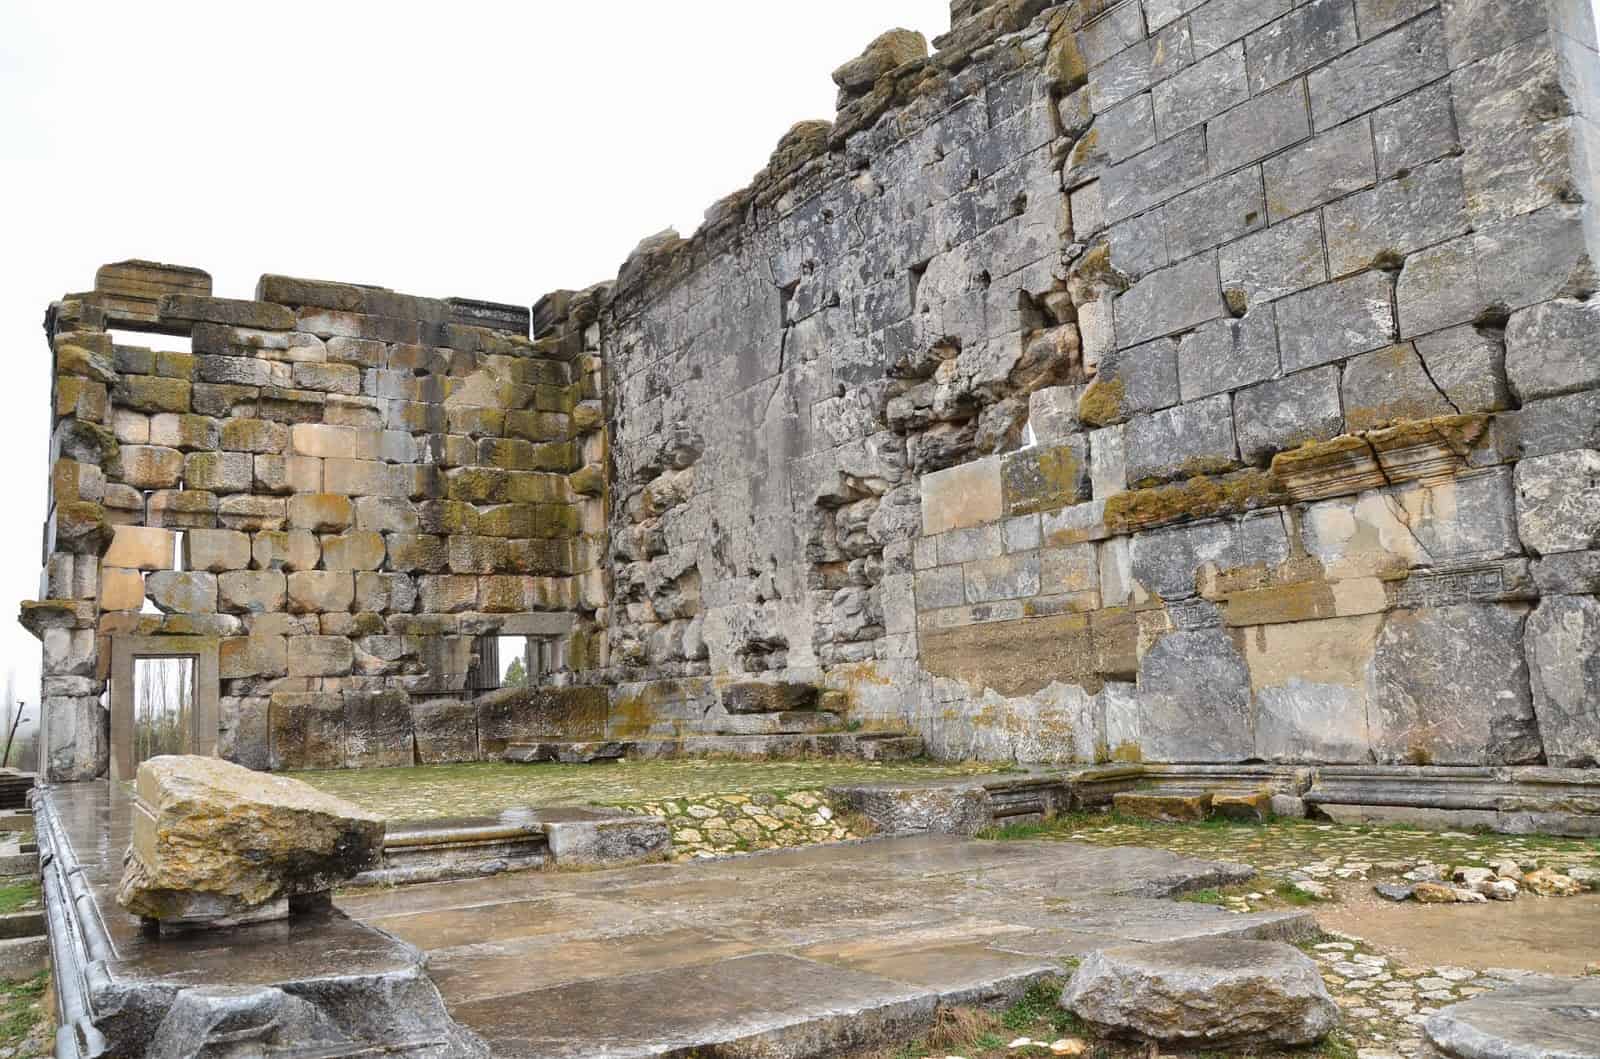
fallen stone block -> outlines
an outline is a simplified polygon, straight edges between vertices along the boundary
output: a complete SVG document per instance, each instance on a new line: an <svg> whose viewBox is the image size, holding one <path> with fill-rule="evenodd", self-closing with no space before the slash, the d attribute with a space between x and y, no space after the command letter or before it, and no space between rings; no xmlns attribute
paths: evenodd
<svg viewBox="0 0 1600 1059"><path fill-rule="evenodd" d="M1216 793L1212 797L1212 811L1215 816L1226 819L1251 822L1264 822L1272 818L1274 796L1271 791L1264 790L1243 794Z"/></svg>
<svg viewBox="0 0 1600 1059"><path fill-rule="evenodd" d="M1511 1057L1600 1055L1600 1021L1593 1016L1600 1007L1600 980L1589 978L1564 978L1529 976L1490 992L1446 1007L1429 1017L1422 1027L1427 1041L1440 1055L1451 1057L1501 1056Z"/></svg>
<svg viewBox="0 0 1600 1059"><path fill-rule="evenodd" d="M1577 880L1548 868L1541 868L1524 876L1522 887L1539 896L1573 896L1583 892L1585 886Z"/></svg>
<svg viewBox="0 0 1600 1059"><path fill-rule="evenodd" d="M1131 792L1122 792L1113 795L1113 805L1116 812L1126 815L1162 822L1189 822L1205 820L1211 811L1214 797L1209 792L1197 794L1166 794Z"/></svg>
<svg viewBox="0 0 1600 1059"><path fill-rule="evenodd" d="M1279 942L1208 938L1174 942L1120 946L1092 952L1077 969L1062 995L1061 1005L1109 1034L1135 1036L1164 1043L1204 1047L1235 1042L1305 1044L1320 1039L1337 1026L1340 1016L1314 962L1295 948Z"/></svg>
<svg viewBox="0 0 1600 1059"><path fill-rule="evenodd" d="M194 756L161 756L141 763L136 781L132 838L116 900L130 912L174 926L221 925L287 916L290 899L325 893L339 882L379 863L385 826L383 818L295 780L254 771L218 759Z"/></svg>
<svg viewBox="0 0 1600 1059"><path fill-rule="evenodd" d="M967 783L920 786L901 786L882 784L830 787L827 792L830 799L867 817L878 831L884 833L930 833L973 835L994 823L992 798L983 785Z"/></svg>

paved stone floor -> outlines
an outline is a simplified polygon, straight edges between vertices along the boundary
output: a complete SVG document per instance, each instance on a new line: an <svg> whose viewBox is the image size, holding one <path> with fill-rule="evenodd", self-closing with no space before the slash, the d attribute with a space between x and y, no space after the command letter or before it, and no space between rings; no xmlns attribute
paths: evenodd
<svg viewBox="0 0 1600 1059"><path fill-rule="evenodd" d="M1240 869L1150 849L1055 843L986 842L927 836L814 846L744 857L583 873L530 873L341 897L341 908L428 951L430 971L456 1018L488 1039L497 1057L617 1057L650 1055L699 1043L757 1041L775 1057L859 1043L868 1032L909 1033L940 1004L1010 999L1041 977L1063 975L1077 955L1112 943L1225 933L1264 936L1304 935L1313 925L1299 909L1240 914L1207 904L1163 899L1172 891L1228 884Z"/></svg>

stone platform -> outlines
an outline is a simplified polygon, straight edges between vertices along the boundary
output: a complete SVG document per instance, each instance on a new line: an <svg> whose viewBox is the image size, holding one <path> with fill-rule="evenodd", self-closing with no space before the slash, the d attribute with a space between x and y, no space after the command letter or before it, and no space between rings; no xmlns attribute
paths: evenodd
<svg viewBox="0 0 1600 1059"><path fill-rule="evenodd" d="M805 1056L923 1029L940 1004L1004 1001L1041 976L1062 975L1062 959L1116 943L1208 936L1296 937L1315 927L1303 911L1230 915L1212 906L1167 900L1170 895L1245 878L1251 869L1138 848L1102 848L1062 843L984 842L924 834L677 865L656 865L582 873L525 873L346 897L339 903L349 914L421 948L453 1016L485 1039L497 1057L624 1057L666 1054L697 1046L728 1048L727 1054Z"/></svg>

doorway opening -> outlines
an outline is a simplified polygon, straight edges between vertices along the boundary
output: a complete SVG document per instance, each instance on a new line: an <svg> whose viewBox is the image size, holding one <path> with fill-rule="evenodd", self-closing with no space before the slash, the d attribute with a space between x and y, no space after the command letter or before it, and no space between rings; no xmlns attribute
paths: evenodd
<svg viewBox="0 0 1600 1059"><path fill-rule="evenodd" d="M160 755L193 753L196 742L197 659L192 656L136 657L133 664L132 697L132 747L134 768L147 759Z"/></svg>

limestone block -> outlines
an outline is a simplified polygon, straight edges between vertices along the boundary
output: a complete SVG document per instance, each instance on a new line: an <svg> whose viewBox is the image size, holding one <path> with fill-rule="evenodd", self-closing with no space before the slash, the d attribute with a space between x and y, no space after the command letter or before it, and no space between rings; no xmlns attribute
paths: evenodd
<svg viewBox="0 0 1600 1059"><path fill-rule="evenodd" d="M1064 991L1060 1003L1079 1017L1107 1031L1133 1034L1180 1048L1208 1048L1235 1043L1262 1042L1297 1045L1319 1040L1339 1025L1339 1009L1323 982L1317 964L1292 946L1279 942L1218 938L1200 938L1182 941L1127 945L1097 950L1084 959Z"/></svg>
<svg viewBox="0 0 1600 1059"><path fill-rule="evenodd" d="M48 677L77 676L86 677L94 675L97 657L95 630L89 629L45 628L41 636L43 674Z"/></svg>
<svg viewBox="0 0 1600 1059"><path fill-rule="evenodd" d="M325 535L321 537L322 565L329 570L375 570L383 566L386 550L383 534L373 531L352 530L339 535Z"/></svg>
<svg viewBox="0 0 1600 1059"><path fill-rule="evenodd" d="M1267 822L1273 815L1273 792L1266 788L1248 793L1236 794L1220 793L1214 796L1212 802L1213 813L1217 818L1250 822Z"/></svg>
<svg viewBox="0 0 1600 1059"><path fill-rule="evenodd" d="M99 580L99 606L104 611L136 611L142 608L144 600L143 576L139 570L101 566Z"/></svg>
<svg viewBox="0 0 1600 1059"><path fill-rule="evenodd" d="M1347 428L1352 431L1365 431L1409 420L1417 420L1453 414L1456 410L1435 385L1413 346L1407 342L1357 356L1345 364L1341 389Z"/></svg>
<svg viewBox="0 0 1600 1059"><path fill-rule="evenodd" d="M377 429L340 426L316 423L296 423L291 428L291 453L298 455L321 458L336 458L370 460L382 458L382 431Z"/></svg>
<svg viewBox="0 0 1600 1059"><path fill-rule="evenodd" d="M1206 323L1180 339L1177 355L1177 367L1182 400L1191 401L1265 380L1278 375L1279 363L1276 332L1272 310L1261 307L1238 318L1224 318Z"/></svg>
<svg viewBox="0 0 1600 1059"><path fill-rule="evenodd" d="M409 575L398 573L383 573L357 572L355 576L356 588L355 608L360 611L374 613L410 613L415 606L419 596L415 581Z"/></svg>
<svg viewBox="0 0 1600 1059"><path fill-rule="evenodd" d="M1039 445L1004 455L1001 459L1003 506L1006 515L1017 515L1056 509L1090 498L1088 437L1079 434L1053 445Z"/></svg>
<svg viewBox="0 0 1600 1059"><path fill-rule="evenodd" d="M245 569L250 566L251 551L249 535L235 530L194 529L182 535L183 569L216 573Z"/></svg>
<svg viewBox="0 0 1600 1059"><path fill-rule="evenodd" d="M287 515L290 528L307 530L319 533L338 533L349 527L353 521L354 511L349 497L335 493L316 493L312 494L300 494L290 497L287 502Z"/></svg>
<svg viewBox="0 0 1600 1059"><path fill-rule="evenodd" d="M331 457L324 460L324 487L328 492L351 496L386 496L405 495L407 490L395 468L378 460L365 460Z"/></svg>
<svg viewBox="0 0 1600 1059"><path fill-rule="evenodd" d="M121 375L113 387L113 399L118 406L146 413L186 413L190 412L191 383L185 380L144 375Z"/></svg>
<svg viewBox="0 0 1600 1059"><path fill-rule="evenodd" d="M281 898L330 890L341 881L380 863L384 825L383 818L292 779L257 772L214 758L169 755L142 762L138 774L131 850L116 899L132 913L169 922L206 922L245 916Z"/></svg>
<svg viewBox="0 0 1600 1059"><path fill-rule="evenodd" d="M1600 305L1593 300L1583 302L1567 299L1557 299L1514 312L1505 326L1505 370L1511 388L1521 402L1600 387Z"/></svg>
<svg viewBox="0 0 1600 1059"><path fill-rule="evenodd" d="M1422 358L1428 375L1456 410L1462 413L1497 411L1510 407L1512 402L1504 370L1505 344L1490 333L1469 324L1417 338L1415 348Z"/></svg>
<svg viewBox="0 0 1600 1059"><path fill-rule="evenodd" d="M252 633L246 636L226 637L219 641L219 675L223 680L248 677L276 677L287 675L287 637L280 635Z"/></svg>
<svg viewBox="0 0 1600 1059"><path fill-rule="evenodd" d="M1223 247L1219 254L1219 272L1224 293L1231 303L1241 303L1247 308L1295 293L1323 282L1327 277L1320 223L1316 214L1308 214L1244 237ZM1299 85L1273 90L1274 97L1285 91L1294 91L1293 109L1298 111L1297 119L1303 126L1305 118ZM1231 113L1239 114L1249 109L1248 105Z"/></svg>
<svg viewBox="0 0 1600 1059"><path fill-rule="evenodd" d="M1256 756L1268 761L1288 763L1366 763L1371 751L1367 719L1367 673L1383 618L1381 612L1255 626L1242 640L1256 707ZM1317 619L1320 607L1337 613L1343 604L1335 586L1318 584L1305 594L1306 619ZM1371 606L1382 609L1388 604L1380 588Z"/></svg>
<svg viewBox="0 0 1600 1059"><path fill-rule="evenodd" d="M1196 474L1215 473L1232 469L1238 465L1231 399L1226 393L1132 419L1126 427L1125 440L1127 474L1130 485L1141 487Z"/></svg>
<svg viewBox="0 0 1600 1059"><path fill-rule="evenodd" d="M1375 645L1368 686L1373 751L1377 762L1448 765L1521 764L1539 760L1540 746L1522 644L1525 604L1469 604L1389 612Z"/></svg>
<svg viewBox="0 0 1600 1059"><path fill-rule="evenodd" d="M208 614L217 612L218 590L216 575L210 573L168 570L152 572L145 579L146 596L164 613L193 614Z"/></svg>
<svg viewBox="0 0 1600 1059"><path fill-rule="evenodd" d="M1214 796L1210 793L1188 794L1170 793L1118 792L1113 797L1113 805L1116 812L1122 815L1164 822L1195 822L1207 819L1211 811Z"/></svg>
<svg viewBox="0 0 1600 1059"><path fill-rule="evenodd" d="M1114 304L1115 326L1118 346L1124 347L1190 328L1226 314L1219 291L1216 253L1200 254L1174 266L1148 274L1117 298Z"/></svg>
<svg viewBox="0 0 1600 1059"><path fill-rule="evenodd" d="M298 362L292 366L292 385L302 389L347 395L355 395L360 392L361 370L353 365L332 363Z"/></svg>
<svg viewBox="0 0 1600 1059"><path fill-rule="evenodd" d="M184 459L184 479L186 486L221 493L249 492L253 484L253 458L249 452L189 452Z"/></svg>
<svg viewBox="0 0 1600 1059"><path fill-rule="evenodd" d="M966 783L940 786L899 787L888 784L866 784L828 788L828 795L870 819L879 831L890 834L919 833L949 834L972 836L994 823L992 798L981 784Z"/></svg>
<svg viewBox="0 0 1600 1059"><path fill-rule="evenodd" d="M1545 595L1526 623L1525 642L1534 708L1547 764L1559 767L1591 767L1600 762L1600 601L1591 595Z"/></svg>
<svg viewBox="0 0 1600 1059"><path fill-rule="evenodd" d="M338 676L350 673L354 664L353 645L346 636L291 636L288 643L288 666L289 676Z"/></svg>
<svg viewBox="0 0 1600 1059"><path fill-rule="evenodd" d="M173 490L157 490L151 493L147 502L146 521L154 525L176 528L212 528L216 525L220 499L213 493L197 489L177 489Z"/></svg>
<svg viewBox="0 0 1600 1059"><path fill-rule="evenodd" d="M952 529L973 526L998 520L1003 512L1001 466L999 457L988 457L925 475L920 480L922 516L922 531L926 536Z"/></svg>
<svg viewBox="0 0 1600 1059"><path fill-rule="evenodd" d="M1447 157L1326 207L1330 267L1333 275L1343 275L1385 263L1417 250L1458 236L1470 229L1460 159Z"/></svg>
<svg viewBox="0 0 1600 1059"><path fill-rule="evenodd" d="M346 692L344 696L346 767L357 768L409 766L415 763L409 697L406 692L398 690Z"/></svg>
<svg viewBox="0 0 1600 1059"><path fill-rule="evenodd" d="M1338 360L1390 344L1395 338L1394 312L1391 304L1394 284L1385 272L1369 271L1285 297L1275 305L1283 370L1290 372Z"/></svg>
<svg viewBox="0 0 1600 1059"><path fill-rule="evenodd" d="M448 565L451 572L463 574L471 573L490 574L506 569L509 563L509 549L506 541L501 538L461 535L448 538L447 543Z"/></svg>
<svg viewBox="0 0 1600 1059"><path fill-rule="evenodd" d="M878 78L909 62L925 58L928 53L927 39L920 33L904 29L891 29L874 39L859 56L840 66L832 74L833 82L847 93L856 94L870 89Z"/></svg>
<svg viewBox="0 0 1600 1059"><path fill-rule="evenodd" d="M1259 466L1267 464L1275 453L1292 449L1308 441L1325 441L1337 436L1345 429L1340 393L1340 372L1336 366L1326 366L1296 373L1241 390L1233 396L1235 427L1241 458L1247 463Z"/></svg>
<svg viewBox="0 0 1600 1059"><path fill-rule="evenodd" d="M115 527L111 545L102 558L104 566L144 570L165 570L172 569L176 552L176 536L171 530L137 526L120 525Z"/></svg>
<svg viewBox="0 0 1600 1059"><path fill-rule="evenodd" d="M264 771L270 768L269 696L224 696L219 699L220 725L217 754L223 759L253 770Z"/></svg>
<svg viewBox="0 0 1600 1059"><path fill-rule="evenodd" d="M967 563L963 568L966 599L974 603L987 603L1001 600L1025 598L1037 595L1040 590L1040 561L1037 553L1021 553Z"/></svg>
<svg viewBox="0 0 1600 1059"><path fill-rule="evenodd" d="M223 527L243 531L274 531L282 528L286 517L285 501L281 498L250 495L225 496L219 500L218 519Z"/></svg>
<svg viewBox="0 0 1600 1059"><path fill-rule="evenodd" d="M1534 578L1541 592L1546 595L1567 594L1600 594L1600 549L1587 551L1557 553L1537 561L1533 567Z"/></svg>
<svg viewBox="0 0 1600 1059"><path fill-rule="evenodd" d="M417 764L425 765L474 761L478 759L477 711L471 703L453 699L439 699L411 704L411 722L415 740Z"/></svg>
<svg viewBox="0 0 1600 1059"><path fill-rule="evenodd" d="M321 555L321 546L316 535L306 530L274 530L258 532L251 537L252 564L256 569L292 571L311 570L317 568Z"/></svg>
<svg viewBox="0 0 1600 1059"><path fill-rule="evenodd" d="M390 533L416 533L419 529L418 515L410 502L402 498L367 496L354 500L355 526L357 530Z"/></svg>
<svg viewBox="0 0 1600 1059"><path fill-rule="evenodd" d="M175 449L160 446L140 445L124 445L120 448L117 475L123 482L140 489L166 489L174 487L184 476L184 455Z"/></svg>
<svg viewBox="0 0 1600 1059"><path fill-rule="evenodd" d="M255 453L279 454L286 450L289 443L289 427L281 423L257 418L239 417L226 419L221 422L221 448L228 450Z"/></svg>
<svg viewBox="0 0 1600 1059"><path fill-rule="evenodd" d="M1029 421L1036 443L1049 444L1063 441L1080 429L1078 414L1078 402L1083 387L1073 386L1051 386L1034 391L1029 397Z"/></svg>
<svg viewBox="0 0 1600 1059"><path fill-rule="evenodd" d="M478 598L478 578L468 575L424 575L417 579L422 611L430 613L442 614L459 613L475 609Z"/></svg>
<svg viewBox="0 0 1600 1059"><path fill-rule="evenodd" d="M1313 138L1268 160L1262 168L1266 191L1267 211L1273 223L1373 184L1375 180L1375 156L1368 122L1362 119L1319 134Z"/></svg>
<svg viewBox="0 0 1600 1059"><path fill-rule="evenodd" d="M449 567L449 555L445 538L437 535L395 532L387 535L387 548L388 562L391 569L406 572L442 572Z"/></svg>
<svg viewBox="0 0 1600 1059"><path fill-rule="evenodd" d="M274 571L232 571L218 575L219 607L224 613L255 614L282 610L285 604L286 586L284 574Z"/></svg>
<svg viewBox="0 0 1600 1059"><path fill-rule="evenodd" d="M348 571L334 570L298 570L287 574L286 581L288 610L293 613L348 612L354 599L354 575Z"/></svg>
<svg viewBox="0 0 1600 1059"><path fill-rule="evenodd" d="M1600 449L1573 449L1567 451L1525 459L1518 463L1515 471L1517 526L1523 543L1535 553L1544 554L1592 549L1600 545Z"/></svg>
<svg viewBox="0 0 1600 1059"><path fill-rule="evenodd" d="M1167 633L1155 642L1140 658L1138 674L1141 745L1144 760L1163 762L1235 762L1254 756L1254 732L1248 667L1225 631L1213 627Z"/></svg>

